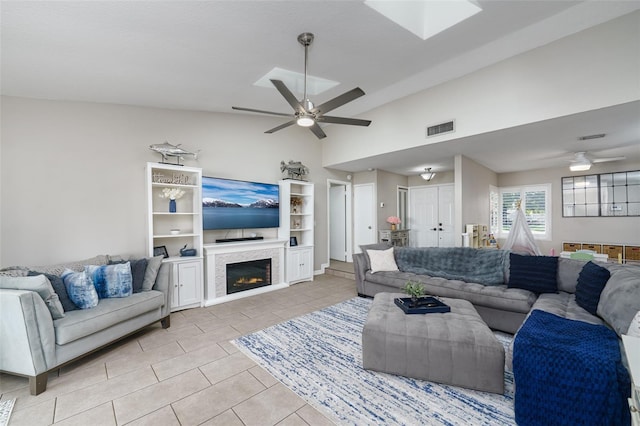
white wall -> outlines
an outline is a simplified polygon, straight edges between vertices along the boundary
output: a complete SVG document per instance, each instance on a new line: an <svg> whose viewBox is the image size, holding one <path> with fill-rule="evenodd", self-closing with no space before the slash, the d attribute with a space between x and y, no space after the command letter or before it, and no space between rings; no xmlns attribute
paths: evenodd
<svg viewBox="0 0 640 426"><path fill-rule="evenodd" d="M149 145L166 141L176 144L181 143L186 150L201 150L198 161L186 160L186 164L202 168L205 175L274 183L284 177L279 168L280 161L299 160L310 168L309 180L315 183L316 244L314 269L326 262L326 178L345 179L346 173L324 170L320 163L321 144L308 130L294 127L269 136L263 131L276 125L279 120L265 117L169 110L91 103L47 101L2 97L1 211L1 265L34 265L76 260L100 254L145 254L146 240L145 163L159 160L159 156L149 149ZM211 241L214 237L205 235L205 240Z"/></svg>
<svg viewBox="0 0 640 426"><path fill-rule="evenodd" d="M497 186L498 176L495 172L477 163L466 157L462 156L462 166L460 183L461 189L461 222L463 233L466 224L480 224L489 225L490 212L489 207L489 189L491 185Z"/></svg>
<svg viewBox="0 0 640 426"><path fill-rule="evenodd" d="M562 217L562 198L561 177L576 176L614 172L640 170L640 163L626 162L617 162L596 164L587 172L572 173L568 168L546 169L524 172L498 174L498 186L503 187L551 183L552 187L552 241L546 241L536 240L543 254L549 254L552 248L558 253L562 250L562 242L580 242L640 245L640 217Z"/></svg>
<svg viewBox="0 0 640 426"><path fill-rule="evenodd" d="M624 103L640 99L638 80L640 73L640 12L635 12L506 60L465 76L377 108L362 115L373 122L368 128L341 126L332 129L332 139L325 142L322 164L328 167L357 159L498 130ZM456 132L425 139L425 126L456 118Z"/></svg>

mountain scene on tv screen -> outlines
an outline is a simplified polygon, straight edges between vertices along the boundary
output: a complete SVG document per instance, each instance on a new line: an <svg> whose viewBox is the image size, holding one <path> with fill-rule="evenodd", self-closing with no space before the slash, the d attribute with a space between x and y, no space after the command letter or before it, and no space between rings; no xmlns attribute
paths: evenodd
<svg viewBox="0 0 640 426"><path fill-rule="evenodd" d="M279 226L279 190L278 185L210 178L203 178L203 196L202 200L204 229L262 228Z"/></svg>
<svg viewBox="0 0 640 426"><path fill-rule="evenodd" d="M233 202L222 200L210 198L203 198L203 207L218 207L241 208L279 208L279 200L269 199L258 200L248 205L243 205Z"/></svg>

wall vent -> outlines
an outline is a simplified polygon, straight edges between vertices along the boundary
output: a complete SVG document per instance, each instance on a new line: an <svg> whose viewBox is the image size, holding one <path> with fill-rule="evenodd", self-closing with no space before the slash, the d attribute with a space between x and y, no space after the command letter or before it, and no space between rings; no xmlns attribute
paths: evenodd
<svg viewBox="0 0 640 426"><path fill-rule="evenodd" d="M455 120L451 120L446 122L431 126L427 127L426 133L426 137L430 137L446 133L455 132Z"/></svg>

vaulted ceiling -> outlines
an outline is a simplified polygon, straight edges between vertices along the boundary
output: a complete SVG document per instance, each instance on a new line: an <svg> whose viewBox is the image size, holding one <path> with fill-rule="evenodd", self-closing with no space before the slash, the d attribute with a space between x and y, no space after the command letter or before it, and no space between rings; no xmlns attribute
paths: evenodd
<svg viewBox="0 0 640 426"><path fill-rule="evenodd" d="M639 9L640 3L623 1L511 1L475 0L482 12L428 39L423 40L359 1L1 1L1 87L3 95L63 100L72 100L230 113L232 105L289 113L291 109L275 89L253 84L274 68L304 73L303 49L295 37L305 31L313 32L316 38L309 50L309 75L339 82L336 86L313 97L318 104L359 85L368 94L336 110L334 115L349 116L361 114L385 104ZM576 126L564 146L544 149L537 145L535 168L553 167L546 159L576 150L574 136L581 123L597 120L628 129L627 143L640 132L633 117L638 105L618 114L595 114L564 118ZM490 157L500 151L505 158L524 154L507 146L508 132L485 139L484 150L466 140L451 141L442 155L454 146L472 158ZM343 166L354 171L372 167L409 175L416 152L400 152ZM533 150L540 131L563 130L565 122L549 122L522 128L519 136L531 140ZM604 155L640 155L640 150L627 147ZM273 117L275 127L283 118Z"/></svg>

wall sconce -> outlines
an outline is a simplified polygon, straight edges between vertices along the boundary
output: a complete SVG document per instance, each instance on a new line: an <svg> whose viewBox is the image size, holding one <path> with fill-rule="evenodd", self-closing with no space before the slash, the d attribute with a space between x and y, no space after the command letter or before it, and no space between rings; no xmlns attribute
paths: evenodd
<svg viewBox="0 0 640 426"><path fill-rule="evenodd" d="M436 174L435 172L431 172L431 168L425 168L425 172L420 174L421 177L426 181L430 181L434 178Z"/></svg>

